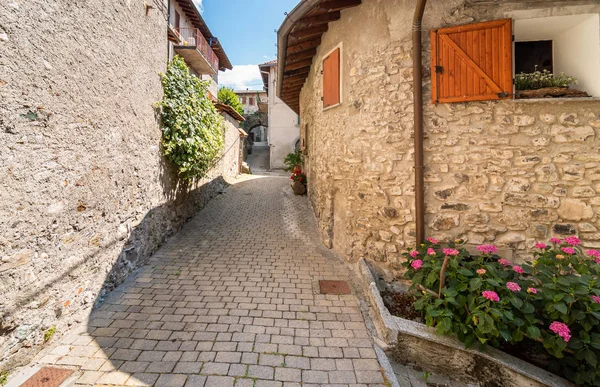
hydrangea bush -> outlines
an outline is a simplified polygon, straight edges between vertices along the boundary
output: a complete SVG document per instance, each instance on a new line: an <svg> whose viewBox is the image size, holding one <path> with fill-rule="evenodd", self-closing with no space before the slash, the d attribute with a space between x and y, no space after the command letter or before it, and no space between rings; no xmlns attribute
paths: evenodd
<svg viewBox="0 0 600 387"><path fill-rule="evenodd" d="M412 281L411 289L416 295L415 309L421 312L427 325L435 327L438 334L454 335L468 347L477 345L481 348L490 345L497 347L504 343L517 343L527 339L541 342L551 356L558 359L552 369L560 369L559 373L578 384L600 385L600 368L597 361L600 356L600 285L597 280L600 267L600 252L593 250L582 250L579 239L573 236L563 239L553 239L547 244L540 242L535 244L534 262L515 265L497 255L498 249L493 245L478 246L479 255L474 256L464 249L460 240L452 242L443 248L436 239L430 238L425 243L406 253L406 277Z"/></svg>

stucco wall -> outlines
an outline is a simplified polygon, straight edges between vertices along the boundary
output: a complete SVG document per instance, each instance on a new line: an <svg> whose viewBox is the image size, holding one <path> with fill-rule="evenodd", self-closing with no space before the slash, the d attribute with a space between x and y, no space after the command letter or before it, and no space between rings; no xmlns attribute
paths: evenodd
<svg viewBox="0 0 600 387"><path fill-rule="evenodd" d="M352 259L365 256L388 262L394 267L403 248L414 243L414 173L411 35L414 2L405 0L363 0L363 5L343 11L341 20L331 23L323 37L308 78L301 92L301 131L305 146L310 199L317 215L324 242ZM527 251L537 239L545 239L553 235L578 234L588 247L600 247L599 219L600 203L596 193L600 190L600 102L560 101L527 102L513 101L431 105L429 62L429 34L424 32L426 223L427 235L445 239L464 238L474 244L490 242L515 250L517 258L527 258ZM497 6L466 6L462 0L430 1L424 18L424 29L511 17L518 18L600 12L598 4L572 7L557 6L529 12L526 5L511 2ZM342 43L342 105L325 111L321 108L322 56Z"/></svg>
<svg viewBox="0 0 600 387"><path fill-rule="evenodd" d="M285 168L284 159L286 155L294 151L294 144L299 137L298 115L287 106L281 99L276 96L276 65L270 68L269 84L269 112L268 117L269 121L270 149L270 165L271 169L280 169Z"/></svg>
<svg viewBox="0 0 600 387"><path fill-rule="evenodd" d="M226 157L206 178L192 185L180 182L160 151L159 113L152 105L163 97L159 74L167 69L167 18L157 5L147 16L143 1L126 0L60 1L31 0L6 2L0 8L0 109L0 344L0 371L27 360L43 342L43 332L55 324L59 336L71 324L85 319L92 305L117 285L175 232L225 185L223 178L237 173L237 157ZM226 146L235 149L239 136L236 128L229 126Z"/></svg>

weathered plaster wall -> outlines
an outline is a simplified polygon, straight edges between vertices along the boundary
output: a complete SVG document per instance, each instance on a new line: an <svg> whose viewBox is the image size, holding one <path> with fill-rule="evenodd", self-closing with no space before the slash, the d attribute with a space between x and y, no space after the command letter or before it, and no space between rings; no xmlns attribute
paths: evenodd
<svg viewBox="0 0 600 387"><path fill-rule="evenodd" d="M318 218L324 242L352 259L365 256L388 262L394 267L403 248L414 243L414 173L411 35L414 0L363 0L363 5L343 11L341 20L330 24L328 32L324 34L308 78L301 93L301 131L305 145L310 198ZM425 101L426 226L428 235L444 239L462 237L474 244L486 242L499 244L515 250L517 257L525 258L534 240L577 233L589 247L600 247L600 200L597 195L600 190L600 102L553 101L529 102L510 101L436 105L430 104L429 53L429 35L424 32ZM544 8L531 13L526 7L535 7L511 2L504 5L469 7L462 0L430 1L425 15L424 29L504 18L600 12L598 5ZM342 43L342 105L323 112L321 102L321 66L323 55ZM548 7L559 3L547 2Z"/></svg>
<svg viewBox="0 0 600 387"><path fill-rule="evenodd" d="M180 182L164 159L159 147L161 134L158 113L152 105L163 96L158 72L165 72L167 63L166 8L161 13L159 0L147 16L143 0L46 1L38 0L3 2L0 11L0 228L0 369L7 369L28 359L42 342L44 332L55 324L58 336L72 323L85 319L92 305L122 281L130 271L142 263L225 185L223 178L237 173L237 157L227 157L203 180L189 186ZM236 127L229 125L226 148L235 149L239 136Z"/></svg>
<svg viewBox="0 0 600 387"><path fill-rule="evenodd" d="M271 169L281 169L285 168L284 159L288 154L294 152L294 143L299 139L299 134L298 115L285 104L275 93L276 87L276 66L270 67L269 84L269 93L268 97L269 105L269 113L268 117L269 121L270 165Z"/></svg>

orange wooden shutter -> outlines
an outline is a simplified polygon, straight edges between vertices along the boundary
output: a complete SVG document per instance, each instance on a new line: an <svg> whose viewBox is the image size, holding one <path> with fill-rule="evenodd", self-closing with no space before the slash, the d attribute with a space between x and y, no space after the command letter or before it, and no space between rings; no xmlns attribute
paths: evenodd
<svg viewBox="0 0 600 387"><path fill-rule="evenodd" d="M511 97L513 93L512 32L512 18L440 29L431 31L432 85L432 103L446 103L506 99Z"/></svg>
<svg viewBox="0 0 600 387"><path fill-rule="evenodd" d="M323 106L324 108L336 105L340 102L340 49L336 48L323 62Z"/></svg>

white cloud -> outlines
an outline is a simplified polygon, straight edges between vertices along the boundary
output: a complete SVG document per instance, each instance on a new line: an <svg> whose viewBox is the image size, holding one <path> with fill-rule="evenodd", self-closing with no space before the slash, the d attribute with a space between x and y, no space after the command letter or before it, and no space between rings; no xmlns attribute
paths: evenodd
<svg viewBox="0 0 600 387"><path fill-rule="evenodd" d="M203 0L193 0L193 1L202 15L203 12Z"/></svg>
<svg viewBox="0 0 600 387"><path fill-rule="evenodd" d="M236 89L241 89L262 90L262 80L258 66L255 64L253 65L237 65L233 66L233 70L229 70L219 73L219 85L230 87Z"/></svg>

